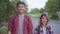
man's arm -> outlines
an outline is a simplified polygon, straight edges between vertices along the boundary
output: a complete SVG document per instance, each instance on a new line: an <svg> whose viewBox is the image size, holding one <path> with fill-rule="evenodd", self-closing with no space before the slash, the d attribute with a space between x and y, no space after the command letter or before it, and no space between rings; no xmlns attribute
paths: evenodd
<svg viewBox="0 0 60 34"><path fill-rule="evenodd" d="M13 17L11 16L8 22L8 34L12 34L11 33L12 27L11 29L12 25Z"/></svg>
<svg viewBox="0 0 60 34"><path fill-rule="evenodd" d="M11 31L8 31L8 34L11 34Z"/></svg>
<svg viewBox="0 0 60 34"><path fill-rule="evenodd" d="M32 33L33 28L32 21L31 17L29 17L29 24L28 22L29 26L28 24L29 28L29 34L33 34Z"/></svg>

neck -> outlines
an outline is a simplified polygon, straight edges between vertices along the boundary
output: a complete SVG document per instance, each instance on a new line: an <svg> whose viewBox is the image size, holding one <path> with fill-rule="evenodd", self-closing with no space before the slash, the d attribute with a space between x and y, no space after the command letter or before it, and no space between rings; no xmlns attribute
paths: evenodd
<svg viewBox="0 0 60 34"><path fill-rule="evenodd" d="M46 27L48 25L45 24L43 25L42 26L42 27Z"/></svg>
<svg viewBox="0 0 60 34"><path fill-rule="evenodd" d="M18 13L18 15L24 15L24 13Z"/></svg>

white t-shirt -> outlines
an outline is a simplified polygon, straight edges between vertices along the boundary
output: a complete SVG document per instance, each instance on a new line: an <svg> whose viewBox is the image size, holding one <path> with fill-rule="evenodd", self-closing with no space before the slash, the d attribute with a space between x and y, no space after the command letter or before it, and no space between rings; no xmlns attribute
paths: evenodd
<svg viewBox="0 0 60 34"><path fill-rule="evenodd" d="M23 34L23 25L24 15L20 15L19 18L18 29L18 34Z"/></svg>
<svg viewBox="0 0 60 34"><path fill-rule="evenodd" d="M46 34L46 27L43 27L43 34Z"/></svg>

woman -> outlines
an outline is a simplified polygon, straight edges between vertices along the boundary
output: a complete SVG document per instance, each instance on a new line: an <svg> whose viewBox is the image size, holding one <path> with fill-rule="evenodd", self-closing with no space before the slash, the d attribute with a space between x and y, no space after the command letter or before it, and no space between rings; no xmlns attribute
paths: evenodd
<svg viewBox="0 0 60 34"><path fill-rule="evenodd" d="M35 28L34 34L53 34L53 32L51 28L48 24L49 20L47 15L46 14L42 14L39 21L39 25Z"/></svg>

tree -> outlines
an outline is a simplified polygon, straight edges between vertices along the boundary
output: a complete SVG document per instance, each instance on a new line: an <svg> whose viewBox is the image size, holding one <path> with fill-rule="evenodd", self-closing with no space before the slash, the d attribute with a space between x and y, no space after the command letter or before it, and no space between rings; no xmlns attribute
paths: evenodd
<svg viewBox="0 0 60 34"><path fill-rule="evenodd" d="M47 2L45 7L45 11L47 11L50 16L51 14L51 18L54 19L58 19L57 12L59 9L60 11L60 7L58 10L58 6L57 8L58 4L60 4L58 1L59 0L48 0L48 2Z"/></svg>
<svg viewBox="0 0 60 34"><path fill-rule="evenodd" d="M45 9L41 8L40 11L40 13L46 12Z"/></svg>
<svg viewBox="0 0 60 34"><path fill-rule="evenodd" d="M33 8L35 9L31 9L30 13L33 14L39 14L40 12L41 11L37 8Z"/></svg>
<svg viewBox="0 0 60 34"><path fill-rule="evenodd" d="M10 16L11 15L17 12L16 6L17 2L21 1L19 0L0 0L0 22L4 21L8 21L8 20ZM25 10L27 14L28 8L27 9L28 5L26 4L26 9L27 10ZM25 0L23 1L26 3Z"/></svg>

